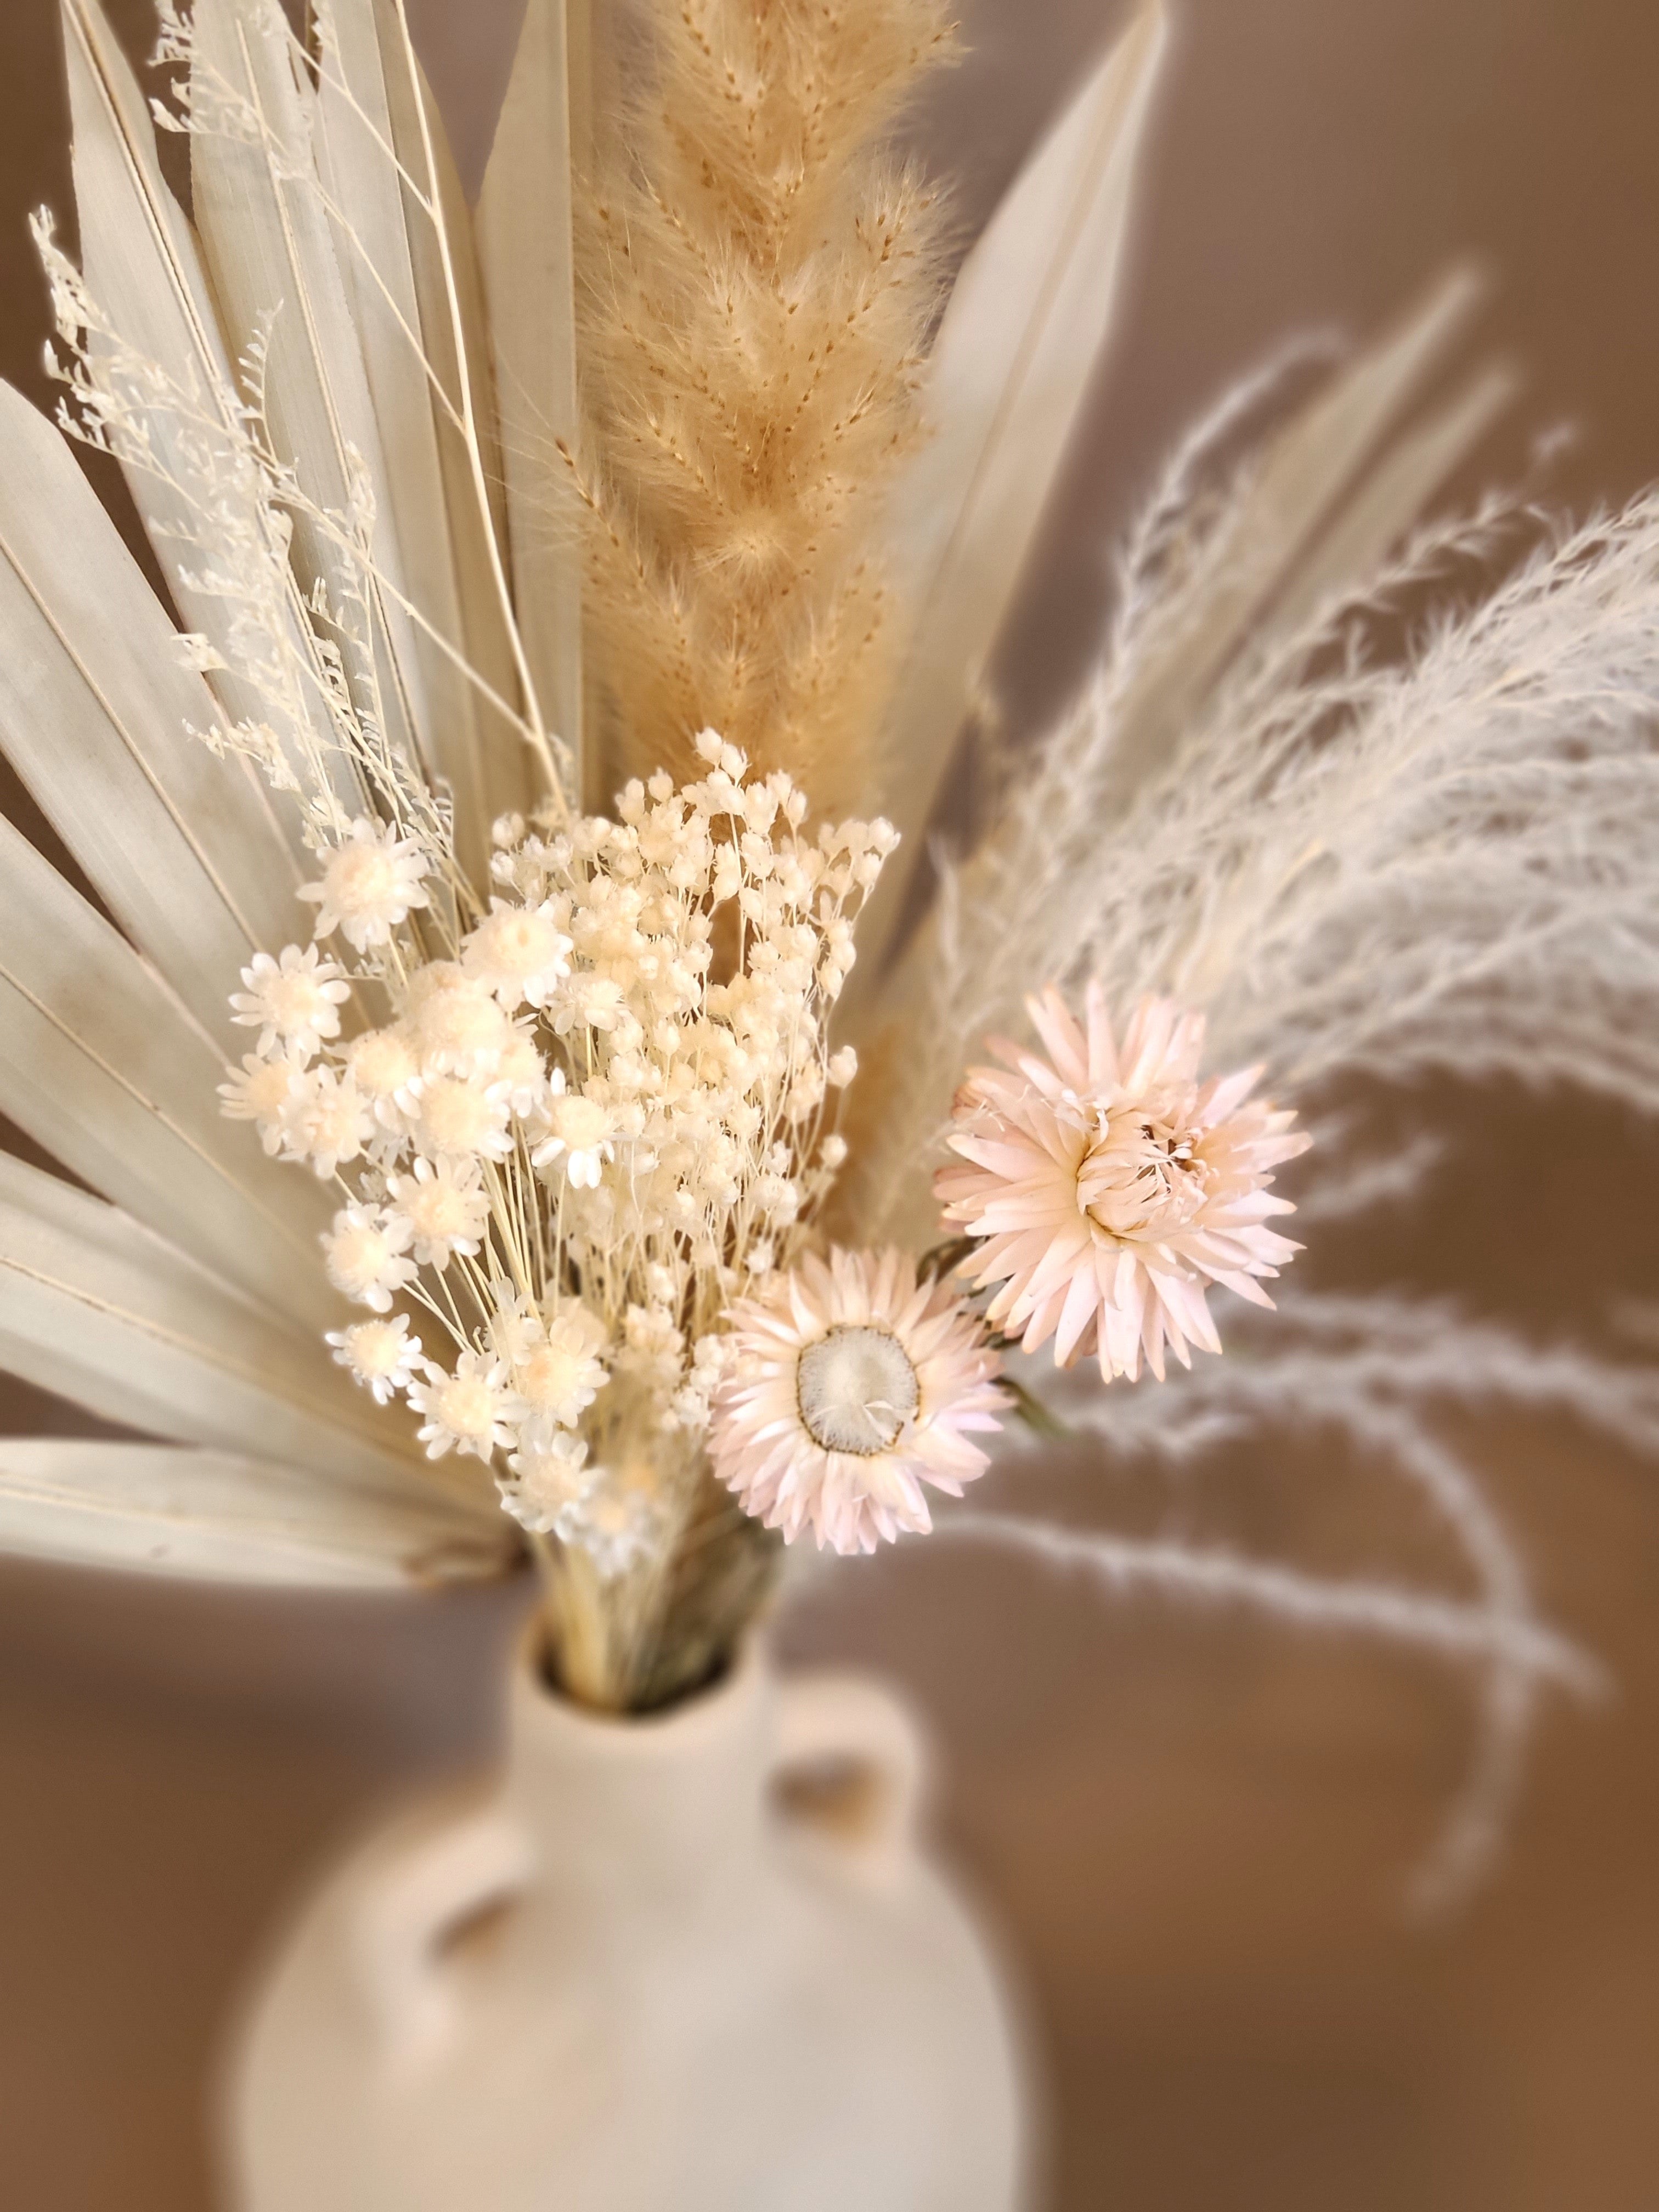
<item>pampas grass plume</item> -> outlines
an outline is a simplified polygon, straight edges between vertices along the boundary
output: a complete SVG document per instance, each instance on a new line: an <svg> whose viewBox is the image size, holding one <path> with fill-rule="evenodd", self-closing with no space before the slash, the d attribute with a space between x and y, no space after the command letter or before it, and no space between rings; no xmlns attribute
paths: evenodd
<svg viewBox="0 0 1659 2212"><path fill-rule="evenodd" d="M586 427L581 452L568 455L591 521L587 624L605 792L628 775L685 768L694 733L714 726L763 769L787 766L823 808L870 781L871 732L879 716L900 627L870 548L871 525L894 472L922 434L915 386L938 298L940 200L928 182L884 151L885 136L923 75L951 52L951 31L939 0L849 0L840 7L734 0L652 0L644 82L599 161L579 264Z"/></svg>

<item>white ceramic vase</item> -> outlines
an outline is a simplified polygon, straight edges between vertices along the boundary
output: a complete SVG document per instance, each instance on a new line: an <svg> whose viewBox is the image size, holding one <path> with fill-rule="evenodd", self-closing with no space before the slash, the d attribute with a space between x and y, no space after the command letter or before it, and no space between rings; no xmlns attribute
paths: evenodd
<svg viewBox="0 0 1659 2212"><path fill-rule="evenodd" d="M422 1807L368 1841L313 1896L254 1992L234 2047L223 2118L228 2197L239 2212L1012 2212L1025 2201L1019 2053L1004 1996L979 1932L918 1841L922 1759L914 1726L886 1692L856 1677L776 1677L757 1650L718 1688L661 1717L618 1721L589 1716L547 1692L524 1665L512 1685L507 1769L489 1796Z"/></svg>

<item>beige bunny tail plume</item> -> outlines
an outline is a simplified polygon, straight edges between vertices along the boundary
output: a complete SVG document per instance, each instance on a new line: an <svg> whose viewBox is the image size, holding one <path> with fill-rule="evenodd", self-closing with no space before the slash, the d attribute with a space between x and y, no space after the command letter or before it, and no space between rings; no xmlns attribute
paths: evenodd
<svg viewBox="0 0 1659 2212"><path fill-rule="evenodd" d="M884 152L884 137L921 77L951 52L947 18L938 0L854 0L835 9L723 0L653 4L646 84L600 161L578 275L586 427L569 461L590 518L589 648L600 720L609 733L601 784L685 765L695 732L713 725L763 768L787 767L823 808L869 785L873 730L890 682L899 625L869 541L884 493L921 432L916 384L937 298L940 200L932 185Z"/></svg>

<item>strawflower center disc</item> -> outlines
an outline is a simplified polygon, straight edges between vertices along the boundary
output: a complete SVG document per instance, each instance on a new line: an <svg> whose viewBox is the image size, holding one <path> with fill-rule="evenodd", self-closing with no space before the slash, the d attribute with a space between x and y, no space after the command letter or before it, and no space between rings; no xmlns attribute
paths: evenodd
<svg viewBox="0 0 1659 2212"><path fill-rule="evenodd" d="M898 1339L888 1330L866 1324L836 1328L802 1352L798 1364L797 1395L801 1420L815 1443L826 1451L868 1456L890 1448L919 1407L919 1390L915 1369Z"/></svg>
<svg viewBox="0 0 1659 2212"><path fill-rule="evenodd" d="M1121 1238L1167 1234L1182 1226L1203 1204L1206 1176L1194 1156L1191 1139L1182 1127L1132 1114L1103 1118L1102 1127L1084 1157L1078 1173L1078 1206L1111 1236Z"/></svg>

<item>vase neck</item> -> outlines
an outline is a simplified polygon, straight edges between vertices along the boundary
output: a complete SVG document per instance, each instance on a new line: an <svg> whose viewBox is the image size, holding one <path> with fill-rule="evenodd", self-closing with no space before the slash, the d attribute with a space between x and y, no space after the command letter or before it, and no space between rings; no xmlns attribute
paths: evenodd
<svg viewBox="0 0 1659 2212"><path fill-rule="evenodd" d="M760 1852L766 1814L766 1778L771 1723L769 1679L763 1661L751 1650L717 1686L661 1714L624 1718L591 1713L550 1691L528 1666L514 1678L509 1716L507 1800L532 1838L543 1875L562 1891L589 1891L596 1902L624 1889L636 1910L655 1899L671 1908L683 1907L696 1893L741 1877Z"/></svg>

